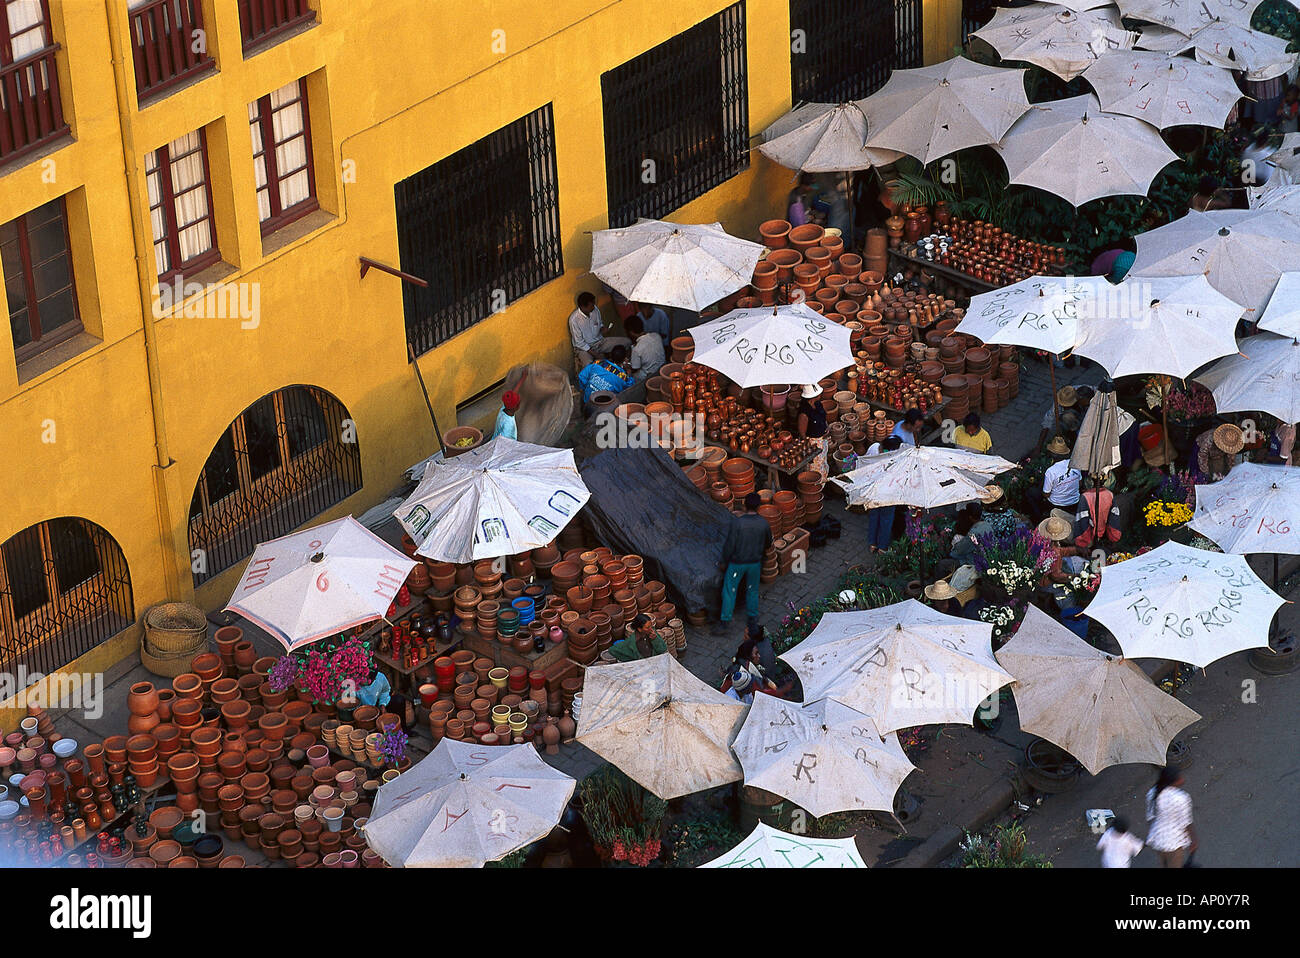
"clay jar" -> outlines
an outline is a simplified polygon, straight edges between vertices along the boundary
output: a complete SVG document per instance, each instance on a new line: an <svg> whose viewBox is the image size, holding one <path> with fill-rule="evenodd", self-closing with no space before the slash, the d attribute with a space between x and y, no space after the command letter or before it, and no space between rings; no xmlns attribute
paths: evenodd
<svg viewBox="0 0 1300 958"><path fill-rule="evenodd" d="M140 716L148 716L156 714L159 702L157 690L151 682L140 682L131 686L128 695L128 708L133 715Z"/></svg>

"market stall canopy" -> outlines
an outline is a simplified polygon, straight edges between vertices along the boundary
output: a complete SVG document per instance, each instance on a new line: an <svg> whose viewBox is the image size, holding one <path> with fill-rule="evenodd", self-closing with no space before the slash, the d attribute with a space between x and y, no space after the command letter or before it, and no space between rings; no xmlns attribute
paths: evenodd
<svg viewBox="0 0 1300 958"><path fill-rule="evenodd" d="M1136 44L1139 49L1178 54L1194 49L1197 61L1233 70L1245 70L1247 81L1263 81L1286 74L1295 65L1296 55L1287 52L1288 40L1252 29L1247 25L1218 19L1210 21L1190 35L1162 26L1144 27Z"/></svg>
<svg viewBox="0 0 1300 958"><path fill-rule="evenodd" d="M1293 215L1300 214L1300 185L1296 184L1294 174L1282 169L1275 169L1266 184L1259 186L1246 187L1246 193L1250 210L1277 210Z"/></svg>
<svg viewBox="0 0 1300 958"><path fill-rule="evenodd" d="M868 119L867 148L898 151L914 157L926 164L964 148L994 143L1001 139L1011 125L1030 108L1024 87L1025 70L985 66L960 56L941 63L921 68L894 70L883 88L863 100L856 101Z"/></svg>
<svg viewBox="0 0 1300 958"><path fill-rule="evenodd" d="M1011 128L1003 140L994 147L1006 164L1012 184L1032 186L1061 197L1076 207L1103 196L1146 195L1154 178L1178 157L1165 143L1155 128L1133 117L1103 112L1096 95L1089 94L1035 106Z"/></svg>
<svg viewBox="0 0 1300 958"><path fill-rule="evenodd" d="M633 302L643 302L699 312L748 285L764 246L726 234L720 223L688 225L641 218L633 226L595 231L593 235L592 274Z"/></svg>
<svg viewBox="0 0 1300 958"><path fill-rule="evenodd" d="M1103 277L1066 277L1034 276L1014 284L973 296L969 306L956 331L976 337L988 344L1003 344L1043 350L1059 355L1072 349L1076 340L1079 311L1091 309L1090 303L1109 285Z"/></svg>
<svg viewBox="0 0 1300 958"><path fill-rule="evenodd" d="M856 467L848 473L833 477L831 481L844 488L849 506L861 505L870 508L895 505L929 508L974 501L984 501L988 494L986 487L992 475L1015 468L1013 464L999 457L982 454L969 450L903 444L897 450L858 458Z"/></svg>
<svg viewBox="0 0 1300 958"><path fill-rule="evenodd" d="M1262 332L1239 342L1240 353L1222 359L1194 378L1213 393L1216 408L1219 413L1264 411L1288 423L1300 422L1300 343L1294 337Z"/></svg>
<svg viewBox="0 0 1300 958"><path fill-rule="evenodd" d="M1271 332L1283 336L1300 337L1300 272L1292 271L1282 274L1258 320L1258 328L1262 331ZM1297 203L1300 208L1300 186L1296 194Z"/></svg>
<svg viewBox="0 0 1300 958"><path fill-rule="evenodd" d="M1136 236L1137 255L1129 277L1179 277L1205 272L1212 286L1235 303L1261 312L1282 273L1300 269L1300 231L1293 216L1277 210L1234 210L1192 211L1169 223Z"/></svg>
<svg viewBox="0 0 1300 958"><path fill-rule="evenodd" d="M1221 657L1246 649L1264 647L1268 644L1270 622L1284 600L1265 585L1251 569L1244 557L1203 550L1168 541L1150 552L1101 569L1101 583L1084 613L1111 631L1127 658L1161 658L1189 663L1202 668Z"/></svg>
<svg viewBox="0 0 1300 958"><path fill-rule="evenodd" d="M806 835L792 835L760 822L749 836L729 852L698 867L708 868L868 868L858 851L855 838L831 839L814 838Z"/></svg>
<svg viewBox="0 0 1300 958"><path fill-rule="evenodd" d="M1127 427L1121 425L1119 418L1120 411L1113 386L1103 383L1098 389L1084 416L1076 439L1071 449L1070 465L1085 475L1102 477L1121 464L1120 437ZM1134 418L1125 414L1129 426Z"/></svg>
<svg viewBox="0 0 1300 958"><path fill-rule="evenodd" d="M1232 73L1218 66L1200 63L1192 58L1148 51L1132 51L1104 56L1085 71L1084 79L1094 88L1102 109L1112 114L1122 114L1142 120L1159 129L1185 125L1199 125L1223 129L1234 106L1242 96Z"/></svg>
<svg viewBox="0 0 1300 958"><path fill-rule="evenodd" d="M1092 302L1089 314L1080 319L1074 352L1100 364L1112 378L1130 375L1162 374L1182 378L1214 359L1237 352L1235 330L1244 308L1215 289L1203 274L1167 277L1135 276L1131 270L1123 282Z"/></svg>
<svg viewBox="0 0 1300 958"><path fill-rule="evenodd" d="M1069 752L1094 776L1110 765L1140 763L1165 765L1169 743L1178 733L1201 716L1158 688L1136 663L1112 656L1089 645L1056 620L1030 604L1015 636L996 653L997 661L1017 677L1012 687L1021 729L1041 737Z"/></svg>
<svg viewBox="0 0 1300 958"><path fill-rule="evenodd" d="M1003 60L1033 63L1069 82L1110 51L1132 49L1138 35L1124 29L1119 11L1110 6L1078 12L1049 3L1032 3L1018 8L998 7L991 22L970 34L989 43Z"/></svg>
<svg viewBox="0 0 1300 958"><path fill-rule="evenodd" d="M1282 169L1294 174L1300 171L1300 133L1293 132L1285 134L1278 149L1268 156L1266 160L1278 169Z"/></svg>
<svg viewBox="0 0 1300 958"><path fill-rule="evenodd" d="M444 737L429 755L379 788L364 833L370 847L393 867L480 867L546 836L557 825L576 787L575 779L545 764L532 744L485 747Z"/></svg>
<svg viewBox="0 0 1300 958"><path fill-rule="evenodd" d="M440 462L431 462L414 491L393 514L417 544L417 554L436 560L460 563L515 554L548 545L587 502L589 494L576 468L572 451L518 442L502 435L469 452Z"/></svg>
<svg viewBox="0 0 1300 958"><path fill-rule="evenodd" d="M1014 678L997 665L990 648L992 625L943 614L912 599L871 610L825 613L807 638L779 657L794 669L802 681L805 702L831 697L871 717L881 734L924 724L972 724L975 711L983 701Z"/></svg>
<svg viewBox="0 0 1300 958"><path fill-rule="evenodd" d="M1124 16L1161 25L1187 36L1217 19L1243 27L1249 27L1253 13L1264 0L1114 0Z"/></svg>
<svg viewBox="0 0 1300 958"><path fill-rule="evenodd" d="M790 305L773 306L732 310L720 318L688 330L695 343L693 362L712 368L743 388L770 385L814 383L854 364L849 329L828 319L802 302Z"/></svg>
<svg viewBox="0 0 1300 958"><path fill-rule="evenodd" d="M697 679L671 655L666 653L646 659L589 668L586 673L576 739L663 800L667 800L740 780L744 772L729 750L748 707Z"/></svg>
<svg viewBox="0 0 1300 958"><path fill-rule="evenodd" d="M827 697L803 704L788 702L762 693L756 694L746 720L732 747L745 772L744 784L779 794L815 817L851 810L893 810L894 795L914 767L903 751L895 733L881 734L867 715Z"/></svg>
<svg viewBox="0 0 1300 958"><path fill-rule="evenodd" d="M1300 555L1300 467L1281 465L1265 465L1247 462L1234 466L1223 481L1197 485L1195 515L1188 527L1213 541L1228 554L1266 553Z"/></svg>
<svg viewBox="0 0 1300 958"><path fill-rule="evenodd" d="M384 616L416 562L402 554L349 516L259 544L225 607L260 626L292 650Z"/></svg>
<svg viewBox="0 0 1300 958"><path fill-rule="evenodd" d="M887 166L905 155L896 151L871 149L864 145L867 139L867 119L857 103L807 103L787 113L764 131L760 151L770 159L787 168L811 173L840 172Z"/></svg>

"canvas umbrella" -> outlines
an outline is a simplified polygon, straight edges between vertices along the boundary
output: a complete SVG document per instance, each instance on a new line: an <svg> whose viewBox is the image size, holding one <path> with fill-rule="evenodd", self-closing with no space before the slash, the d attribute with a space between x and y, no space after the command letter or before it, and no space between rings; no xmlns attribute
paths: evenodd
<svg viewBox="0 0 1300 958"><path fill-rule="evenodd" d="M1295 175L1284 169L1275 169L1265 185L1246 187L1246 193L1250 209L1255 210L1275 209L1293 215L1300 213L1300 186L1295 181Z"/></svg>
<svg viewBox="0 0 1300 958"><path fill-rule="evenodd" d="M1253 573L1244 557L1195 549L1170 540L1148 553L1102 569L1100 585L1084 613L1111 630L1127 658L1151 657L1187 662L1202 668L1219 658L1241 650L1267 646L1271 619L1284 601Z"/></svg>
<svg viewBox="0 0 1300 958"><path fill-rule="evenodd" d="M988 42L1003 60L1030 62L1040 66L1066 81L1072 80L1109 51L1130 49L1138 36L1124 29L1119 12L1110 6L1080 12L1049 3L1032 3L1021 7L999 7L990 23L970 35Z"/></svg>
<svg viewBox="0 0 1300 958"><path fill-rule="evenodd" d="M1120 195L1146 195L1154 178L1178 156L1166 145L1156 129L1132 117L1103 112L1096 96L1089 94L1036 106L1013 126L1001 143L994 146L1008 168L1011 183L1037 187L1065 199L1076 207L1100 197Z"/></svg>
<svg viewBox="0 0 1300 958"><path fill-rule="evenodd" d="M985 488L992 475L1015 468L1013 464L999 457L983 455L970 450L939 447L903 445L896 450L858 459L856 469L831 479L845 491L849 506L860 505L870 508L899 505L930 509L958 503L982 500L986 495Z"/></svg>
<svg viewBox="0 0 1300 958"><path fill-rule="evenodd" d="M1228 356L1194 378L1213 393L1218 413L1264 411L1288 423L1300 422L1300 342L1290 336L1281 336L1271 333L1262 333L1240 341L1240 354Z"/></svg>
<svg viewBox="0 0 1300 958"><path fill-rule="evenodd" d="M473 450L447 460L431 462L412 494L392 513L417 544L417 554L436 560L460 563L520 553L549 544L591 497L576 468L572 451L530 444L500 436Z"/></svg>
<svg viewBox="0 0 1300 958"><path fill-rule="evenodd" d="M289 651L382 617L416 564L349 516L259 544L224 609L240 614L277 638Z"/></svg>
<svg viewBox="0 0 1300 958"><path fill-rule="evenodd" d="M1214 359L1236 352L1235 328L1244 311L1241 306L1214 289L1204 275L1160 277L1130 275L1112 290L1112 294L1094 301L1088 315L1080 319L1074 353L1099 363L1112 378L1130 375L1151 374L1185 377Z"/></svg>
<svg viewBox="0 0 1300 958"><path fill-rule="evenodd" d="M745 784L779 794L816 818L839 811L862 810L892 811L895 794L913 768L894 733L880 734L869 716L833 699L824 698L802 704L787 702L767 694L758 694L732 747L743 768Z"/></svg>
<svg viewBox="0 0 1300 958"><path fill-rule="evenodd" d="M1258 328L1263 331L1275 333L1283 336L1300 337L1300 272L1290 271L1281 275L1266 305L1258 319ZM1300 199L1299 187L1297 199Z"/></svg>
<svg viewBox="0 0 1300 958"><path fill-rule="evenodd" d="M941 63L913 69L894 70L884 87L867 98L857 101L868 121L867 148L894 150L911 156L926 164L964 148L997 142L1029 107L1024 85L1025 70L989 67L960 56Z"/></svg>
<svg viewBox="0 0 1300 958"><path fill-rule="evenodd" d="M813 173L830 172L837 173L889 165L905 155L899 152L871 149L864 145L867 139L867 119L858 103L807 103L787 113L764 131L760 151L775 162L790 169Z"/></svg>
<svg viewBox="0 0 1300 958"><path fill-rule="evenodd" d="M814 383L854 363L848 328L829 320L803 303L733 310L716 320L689 329L695 343L694 362L716 370L744 389L764 385Z"/></svg>
<svg viewBox="0 0 1300 958"><path fill-rule="evenodd" d="M1282 273L1300 269L1300 235L1293 217L1276 209L1242 210L1190 211L1172 222L1136 236L1137 256L1129 275L1135 277L1186 276L1205 272L1211 285L1234 302L1258 310L1263 307Z"/></svg>
<svg viewBox="0 0 1300 958"><path fill-rule="evenodd" d="M1099 386L1093 399L1089 404L1071 450L1070 465L1086 476L1104 476L1121 464L1120 437L1124 430L1119 423L1119 410L1113 383L1107 380Z"/></svg>
<svg viewBox="0 0 1300 958"><path fill-rule="evenodd" d="M1224 480L1196 486L1195 518L1188 524L1190 528L1213 541L1229 554L1265 553L1280 554L1300 554L1300 467L1246 463L1235 465Z"/></svg>
<svg viewBox="0 0 1300 958"><path fill-rule="evenodd" d="M1268 162L1278 168L1293 174L1300 172L1300 133L1288 133L1283 136L1280 146L1266 158Z"/></svg>
<svg viewBox="0 0 1300 958"><path fill-rule="evenodd" d="M1090 645L1031 603L1014 637L995 654L998 662L1017 677L1012 687L1021 729L1039 736L1069 752L1093 775L1112 765L1138 763L1165 765L1171 739L1201 716L1158 688L1136 663L1104 653Z"/></svg>
<svg viewBox="0 0 1300 958"><path fill-rule="evenodd" d="M699 680L667 653L646 659L591 668L587 671L576 739L664 801L741 779L743 770L730 752L730 745L740 727L748 707Z"/></svg>
<svg viewBox="0 0 1300 958"><path fill-rule="evenodd" d="M1288 40L1270 34L1250 29L1248 25L1216 18L1188 36L1165 27L1144 28L1137 45L1142 49L1173 53L1194 50L1197 61L1233 70L1244 70L1248 81L1264 81L1287 73L1295 63L1296 55L1287 52Z"/></svg>
<svg viewBox="0 0 1300 958"><path fill-rule="evenodd" d="M808 637L780 657L794 669L803 683L805 702L830 697L870 716L882 734L917 725L949 723L971 725L976 708L995 691L1013 680L994 660L990 645L992 627L985 623L949 616L911 599L867 611L825 613Z"/></svg>
<svg viewBox="0 0 1300 958"><path fill-rule="evenodd" d="M1200 63L1191 58L1147 51L1110 54L1095 62L1084 74L1084 79L1094 88L1102 109L1111 114L1122 114L1142 120L1159 129L1185 125L1200 125L1222 129L1233 107L1242 95L1231 72L1217 66Z"/></svg>
<svg viewBox="0 0 1300 958"><path fill-rule="evenodd" d="M1090 310L1090 303L1108 284L1103 277L1068 277L1034 276L1017 283L974 296L956 331L976 337L988 344L1003 344L1043 350L1057 355L1071 351L1075 343L1080 312Z"/></svg>
<svg viewBox="0 0 1300 958"><path fill-rule="evenodd" d="M1125 17L1159 24L1187 36L1217 19L1243 27L1249 27L1253 13L1264 0L1180 0L1115 0L1118 6Z"/></svg>
<svg viewBox="0 0 1300 958"><path fill-rule="evenodd" d="M633 302L645 302L699 312L749 284L756 264L764 251L763 245L728 235L719 223L688 225L641 218L633 226L596 231L593 235L592 274Z"/></svg>
<svg viewBox="0 0 1300 958"><path fill-rule="evenodd" d="M393 867L480 867L546 836L557 825L575 789L576 780L546 764L532 745L485 747L444 737L430 754L378 790L364 833L369 846Z"/></svg>
<svg viewBox="0 0 1300 958"><path fill-rule="evenodd" d="M751 834L729 852L698 867L705 868L867 868L853 838L833 839L812 838L806 835L793 835L759 822Z"/></svg>

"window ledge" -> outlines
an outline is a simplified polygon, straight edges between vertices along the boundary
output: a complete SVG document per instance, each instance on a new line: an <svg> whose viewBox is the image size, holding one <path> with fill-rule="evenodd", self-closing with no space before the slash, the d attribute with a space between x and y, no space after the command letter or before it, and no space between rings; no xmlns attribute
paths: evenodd
<svg viewBox="0 0 1300 958"><path fill-rule="evenodd" d="M263 256L269 256L283 249L313 232L322 228L335 219L334 215L323 209L318 209L293 221L263 237L262 244Z"/></svg>
<svg viewBox="0 0 1300 958"><path fill-rule="evenodd" d="M195 296L201 296L211 286L219 284L226 278L239 272L236 267L220 260L192 274L178 274L157 283L154 291L150 306L154 321L182 313L185 301ZM164 287L171 298L166 308L161 308L158 298ZM181 284L182 295L177 299L174 294L178 279ZM196 285L198 289L188 290L188 288Z"/></svg>
<svg viewBox="0 0 1300 958"><path fill-rule="evenodd" d="M250 43L245 43L242 48L242 56L245 61L269 49L310 30L319 24L316 11L312 10L310 17L295 25L280 28Z"/></svg>
<svg viewBox="0 0 1300 958"><path fill-rule="evenodd" d="M82 353L102 344L102 340L84 331L18 364L17 369L19 386L26 385L74 358Z"/></svg>

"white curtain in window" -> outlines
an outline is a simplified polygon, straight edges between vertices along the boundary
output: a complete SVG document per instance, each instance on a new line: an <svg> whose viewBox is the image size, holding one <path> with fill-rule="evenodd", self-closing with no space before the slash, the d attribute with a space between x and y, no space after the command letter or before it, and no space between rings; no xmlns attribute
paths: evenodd
<svg viewBox="0 0 1300 958"><path fill-rule="evenodd" d="M296 81L273 92L270 97L272 111L273 141L277 143L275 161L279 179L279 197L281 210L287 209L307 199L310 194L310 184L307 169L306 138L301 96L306 96L300 81Z"/></svg>
<svg viewBox="0 0 1300 958"><path fill-rule="evenodd" d="M47 45L46 31L43 12L40 0L6 0L6 11L9 33L12 39L12 54L14 60L18 60L35 52ZM30 29L38 24L42 25L35 29Z"/></svg>
<svg viewBox="0 0 1300 958"><path fill-rule="evenodd" d="M146 157L147 182L157 269L161 276L171 268L166 242L169 228L176 228L181 261L187 262L210 250L214 244L207 198L201 136L195 131L168 144L173 221L170 225L162 201L162 174L159 168L159 153L155 151Z"/></svg>
<svg viewBox="0 0 1300 958"><path fill-rule="evenodd" d="M250 129L255 168L255 176L259 214L259 222L265 222L271 215L265 160L261 154L263 150L261 126L256 102L249 104Z"/></svg>

